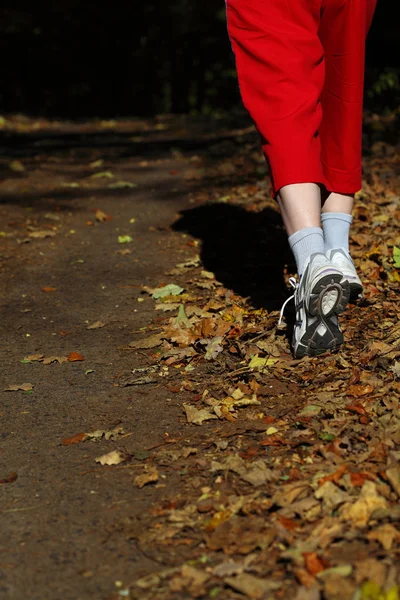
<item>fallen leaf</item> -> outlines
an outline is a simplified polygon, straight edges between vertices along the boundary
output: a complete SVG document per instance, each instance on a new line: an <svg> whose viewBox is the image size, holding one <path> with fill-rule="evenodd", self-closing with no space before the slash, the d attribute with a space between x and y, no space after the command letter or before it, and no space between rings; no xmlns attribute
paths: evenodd
<svg viewBox="0 0 400 600"><path fill-rule="evenodd" d="M85 357L79 353L77 352L70 352L70 354L68 356L68 361L71 362L80 361L84 361L85 359Z"/></svg>
<svg viewBox="0 0 400 600"><path fill-rule="evenodd" d="M375 510L387 508L387 501L382 496L378 494L376 484L367 480L362 487L360 497L353 503L345 503L341 510L341 517L345 520L351 521L355 527L363 527L367 525L372 514ZM330 484L327 482L323 487Z"/></svg>
<svg viewBox="0 0 400 600"><path fill-rule="evenodd" d="M382 546L384 550L388 551L392 549L393 543L395 540L400 543L400 533L394 526L389 523L387 523L371 531L367 535L368 540L377 540Z"/></svg>
<svg viewBox="0 0 400 600"><path fill-rule="evenodd" d="M120 180L119 180L114 183L109 184L108 187L110 189L118 189L133 188L137 187L137 184L131 182Z"/></svg>
<svg viewBox="0 0 400 600"><path fill-rule="evenodd" d="M104 172L99 172L92 175L91 176L92 179L111 178L115 177L114 176L111 171L102 171Z"/></svg>
<svg viewBox="0 0 400 600"><path fill-rule="evenodd" d="M348 465L344 464L342 464L335 472L320 479L318 483L322 486L325 482L330 481L336 484L338 484L343 475L348 471Z"/></svg>
<svg viewBox="0 0 400 600"><path fill-rule="evenodd" d="M189 422L197 425L201 425L204 421L209 420L216 419L218 418L216 414L212 414L209 409L197 409L192 405L185 403L183 405L186 415L188 423Z"/></svg>
<svg viewBox="0 0 400 600"><path fill-rule="evenodd" d="M106 213L99 209L98 208L95 212L95 217L97 221L101 222L105 222L111 220L112 217L106 214Z"/></svg>
<svg viewBox="0 0 400 600"><path fill-rule="evenodd" d="M7 388L4 389L4 391L29 391L33 390L34 385L30 383L25 383L21 384L17 384L11 385Z"/></svg>
<svg viewBox="0 0 400 600"><path fill-rule="evenodd" d="M134 484L139 488L143 488L146 484L157 482L159 478L159 475L156 467L151 467L146 472L141 475L136 476L134 480Z"/></svg>
<svg viewBox="0 0 400 600"><path fill-rule="evenodd" d="M34 355L29 355L24 358L25 361L32 362L41 361L44 357L44 355L42 354L32 354Z"/></svg>
<svg viewBox="0 0 400 600"><path fill-rule="evenodd" d="M102 465L117 465L130 459L132 457L125 452L120 450L114 450L110 452L95 459L96 462Z"/></svg>
<svg viewBox="0 0 400 600"><path fill-rule="evenodd" d="M303 554L306 569L314 578L318 574L325 570L326 566L322 560L319 557L316 552L308 552Z"/></svg>
<svg viewBox="0 0 400 600"><path fill-rule="evenodd" d="M47 293L51 293L57 291L57 288L51 287L42 287L42 291L46 292Z"/></svg>
<svg viewBox="0 0 400 600"><path fill-rule="evenodd" d="M53 357L48 357L43 359L43 364L48 365L54 362L58 362L60 364L67 362L68 362L68 357L64 356L51 356Z"/></svg>
<svg viewBox="0 0 400 600"><path fill-rule="evenodd" d="M103 159L99 159L90 163L89 164L90 167L93 168L97 168L101 167L104 163L104 161Z"/></svg>
<svg viewBox="0 0 400 600"><path fill-rule="evenodd" d="M21 161L17 160L14 160L9 163L9 167L12 171L17 172L23 172L26 170L24 166Z"/></svg>
<svg viewBox="0 0 400 600"><path fill-rule="evenodd" d="M235 577L229 577L225 578L224 582L235 590L243 594L252 600L263 600L267 598L267 594L282 587L282 583L274 582L271 578L267 579L262 579L253 575L245 573L241 573Z"/></svg>
<svg viewBox="0 0 400 600"><path fill-rule="evenodd" d="M394 246L393 249L393 259L395 268L400 269L400 248L396 246Z"/></svg>
<svg viewBox="0 0 400 600"><path fill-rule="evenodd" d="M146 349L153 348L159 346L162 342L162 338L161 334L155 334L139 340L133 341L129 343L129 347L139 349Z"/></svg>
<svg viewBox="0 0 400 600"><path fill-rule="evenodd" d="M18 476L16 472L11 472L7 477L0 479L0 484L5 484L15 482Z"/></svg>
<svg viewBox="0 0 400 600"><path fill-rule="evenodd" d="M223 341L223 337L221 336L217 336L208 342L206 348L206 352L204 356L205 360L212 360L216 358L223 350L222 341Z"/></svg>
<svg viewBox="0 0 400 600"><path fill-rule="evenodd" d="M177 296L181 294L184 290L185 289L179 286L180 285L173 284L169 284L162 287L154 289L152 292L152 297L153 299L157 299L162 298L168 296Z"/></svg>
<svg viewBox="0 0 400 600"><path fill-rule="evenodd" d="M250 463L246 463L239 455L230 455L224 462L220 463L216 461L211 461L211 472L230 470L239 475L241 479L255 486L263 485L268 482L276 481L279 477L279 474L273 470L268 468L265 461L261 459L254 461Z"/></svg>
<svg viewBox="0 0 400 600"><path fill-rule="evenodd" d="M386 475L393 489L396 493L399 498L400 498L400 465L397 463L392 466L386 470Z"/></svg>
<svg viewBox="0 0 400 600"><path fill-rule="evenodd" d="M65 446L72 445L79 443L85 440L86 438L86 433L79 433L72 437L63 439L60 443Z"/></svg>
<svg viewBox="0 0 400 600"><path fill-rule="evenodd" d="M133 242L133 238L129 235L122 235L118 236L118 243L120 244L124 244Z"/></svg>
<svg viewBox="0 0 400 600"><path fill-rule="evenodd" d="M86 327L88 328L86 329L90 330L97 329L101 328L105 326L105 323L101 321L96 321Z"/></svg>
<svg viewBox="0 0 400 600"><path fill-rule="evenodd" d="M55 231L49 230L39 230L37 231L33 231L29 233L28 234L29 237L36 239L43 239L48 237L52 237L56 235Z"/></svg>

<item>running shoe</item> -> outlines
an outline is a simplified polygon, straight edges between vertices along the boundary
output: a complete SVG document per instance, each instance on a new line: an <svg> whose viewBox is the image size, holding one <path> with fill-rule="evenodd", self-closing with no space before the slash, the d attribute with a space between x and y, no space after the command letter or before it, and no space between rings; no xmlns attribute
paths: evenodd
<svg viewBox="0 0 400 600"><path fill-rule="evenodd" d="M362 297L363 289L362 283L357 273L353 262L349 253L343 248L338 248L327 251L327 256L335 267L341 271L343 275L350 285L350 300L354 301Z"/></svg>
<svg viewBox="0 0 400 600"><path fill-rule="evenodd" d="M311 256L298 283L293 277L290 282L294 290L294 295L284 303L281 312L281 321L286 304L293 298L295 299L296 317L295 325L293 330L292 347L295 358L300 358L306 356L315 356L325 352L338 349L343 341L343 335L340 328L337 315L344 311L349 300L350 292L350 284L341 271L333 265L329 259L323 253L316 253Z"/></svg>

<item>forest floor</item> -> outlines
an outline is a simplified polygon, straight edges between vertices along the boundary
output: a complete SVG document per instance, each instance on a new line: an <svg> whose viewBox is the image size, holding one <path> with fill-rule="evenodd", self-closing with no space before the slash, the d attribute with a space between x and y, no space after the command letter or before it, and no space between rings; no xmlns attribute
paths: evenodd
<svg viewBox="0 0 400 600"><path fill-rule="evenodd" d="M287 327L277 328L280 306L290 293L286 283L294 268L276 207L270 198L266 169L256 136L248 121L194 119L171 117L129 121L51 122L19 116L0 120L4 143L0 163L1 378L0 511L0 597L9 600L178 600L195 598L225 600L398 600L400 596L400 308L399 304L400 260L400 147L396 145L396 117L366 115L364 189L357 197L350 245L365 286L364 298L341 317L345 340L341 352L295 362L291 356L289 341L293 309L288 308Z"/></svg>

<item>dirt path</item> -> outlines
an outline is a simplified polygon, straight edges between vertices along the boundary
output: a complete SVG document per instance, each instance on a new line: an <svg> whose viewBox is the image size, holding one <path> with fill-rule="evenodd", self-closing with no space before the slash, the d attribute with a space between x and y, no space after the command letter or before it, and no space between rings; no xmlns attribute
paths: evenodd
<svg viewBox="0 0 400 600"><path fill-rule="evenodd" d="M390 119L369 130L365 190L358 200L352 250L366 285L364 301L348 310L343 322L347 342L341 354L297 362L292 360L286 330L276 329L278 311L287 294L284 278L293 270L280 220L268 195L264 164L253 133L246 127L233 131L230 123L162 119L144 122L49 123L20 118L2 122L6 142L1 154L0 255L2 294L0 494L0 597L9 600L114 600L119 598L172 600L185 598L319 600L396 600L398 593L400 459L399 398L400 352L399 271L392 248L400 245L397 222L400 216L398 154L394 145L380 140L382 130L390 136Z"/></svg>

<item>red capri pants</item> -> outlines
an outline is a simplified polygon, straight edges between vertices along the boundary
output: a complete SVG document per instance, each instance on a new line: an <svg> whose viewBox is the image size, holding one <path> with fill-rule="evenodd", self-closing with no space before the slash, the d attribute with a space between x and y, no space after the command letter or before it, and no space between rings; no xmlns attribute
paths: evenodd
<svg viewBox="0 0 400 600"><path fill-rule="evenodd" d="M263 150L270 167L274 195L287 184L311 182L321 183L330 191L352 195L361 188L361 161L362 115L365 55L365 41L377 0L226 0L229 37L235 54L240 89L243 101L261 135Z"/></svg>

